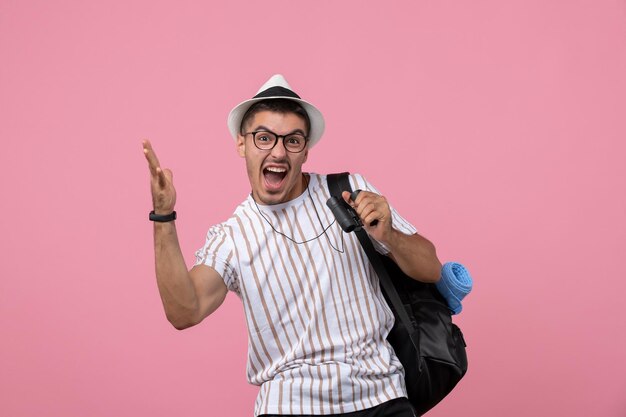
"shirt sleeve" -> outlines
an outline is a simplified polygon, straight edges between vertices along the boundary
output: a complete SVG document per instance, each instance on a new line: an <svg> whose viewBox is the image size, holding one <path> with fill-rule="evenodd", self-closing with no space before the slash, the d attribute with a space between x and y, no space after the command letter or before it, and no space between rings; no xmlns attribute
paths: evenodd
<svg viewBox="0 0 626 417"><path fill-rule="evenodd" d="M390 205L393 228L405 234L410 235L418 233L417 229L410 223L406 220ZM380 195L381 193L361 175L356 173L350 175L349 179L353 190L359 189L375 193ZM386 255L390 252L389 247L374 239L372 239L374 246L379 253Z"/></svg>
<svg viewBox="0 0 626 417"><path fill-rule="evenodd" d="M204 246L195 252L195 256L196 260L194 265L206 265L214 269L221 276L229 290L239 294L239 281L237 271L234 266L234 253L231 240L226 231L224 226L221 224L212 227L208 230Z"/></svg>

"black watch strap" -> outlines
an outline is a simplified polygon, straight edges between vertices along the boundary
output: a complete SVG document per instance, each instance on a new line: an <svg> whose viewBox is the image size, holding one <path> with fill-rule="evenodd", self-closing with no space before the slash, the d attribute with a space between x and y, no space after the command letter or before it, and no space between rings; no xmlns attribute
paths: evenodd
<svg viewBox="0 0 626 417"><path fill-rule="evenodd" d="M159 215L155 214L154 210L149 213L149 220L159 222L169 222L175 220L177 216L176 215L176 210L171 213L166 215Z"/></svg>

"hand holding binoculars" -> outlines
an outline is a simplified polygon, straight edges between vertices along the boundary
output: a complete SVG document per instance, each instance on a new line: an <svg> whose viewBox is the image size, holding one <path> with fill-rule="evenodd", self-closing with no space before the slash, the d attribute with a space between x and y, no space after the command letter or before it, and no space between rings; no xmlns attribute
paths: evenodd
<svg viewBox="0 0 626 417"><path fill-rule="evenodd" d="M334 196L331 196L326 203L331 210L337 221L344 232L348 233L362 227L363 223L354 209L342 199L340 199ZM350 199L355 202L361 190L357 189L350 194ZM379 222L375 219L369 226L374 226Z"/></svg>

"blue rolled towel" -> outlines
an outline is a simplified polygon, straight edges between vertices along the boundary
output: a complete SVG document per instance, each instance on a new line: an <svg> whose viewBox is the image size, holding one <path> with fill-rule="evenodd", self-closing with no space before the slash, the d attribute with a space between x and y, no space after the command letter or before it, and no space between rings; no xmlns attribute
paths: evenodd
<svg viewBox="0 0 626 417"><path fill-rule="evenodd" d="M448 262L443 265L440 279L435 285L447 302L452 314L459 314L462 309L461 300L472 290L473 281L467 269L461 264L453 262Z"/></svg>

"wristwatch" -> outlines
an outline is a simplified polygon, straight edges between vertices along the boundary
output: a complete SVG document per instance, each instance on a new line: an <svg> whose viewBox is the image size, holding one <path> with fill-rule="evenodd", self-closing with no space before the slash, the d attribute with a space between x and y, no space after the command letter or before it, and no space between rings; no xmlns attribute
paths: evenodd
<svg viewBox="0 0 626 417"><path fill-rule="evenodd" d="M171 213L166 215L156 215L154 210L149 213L149 220L157 222L169 222L175 220L177 216L176 215L176 210Z"/></svg>

